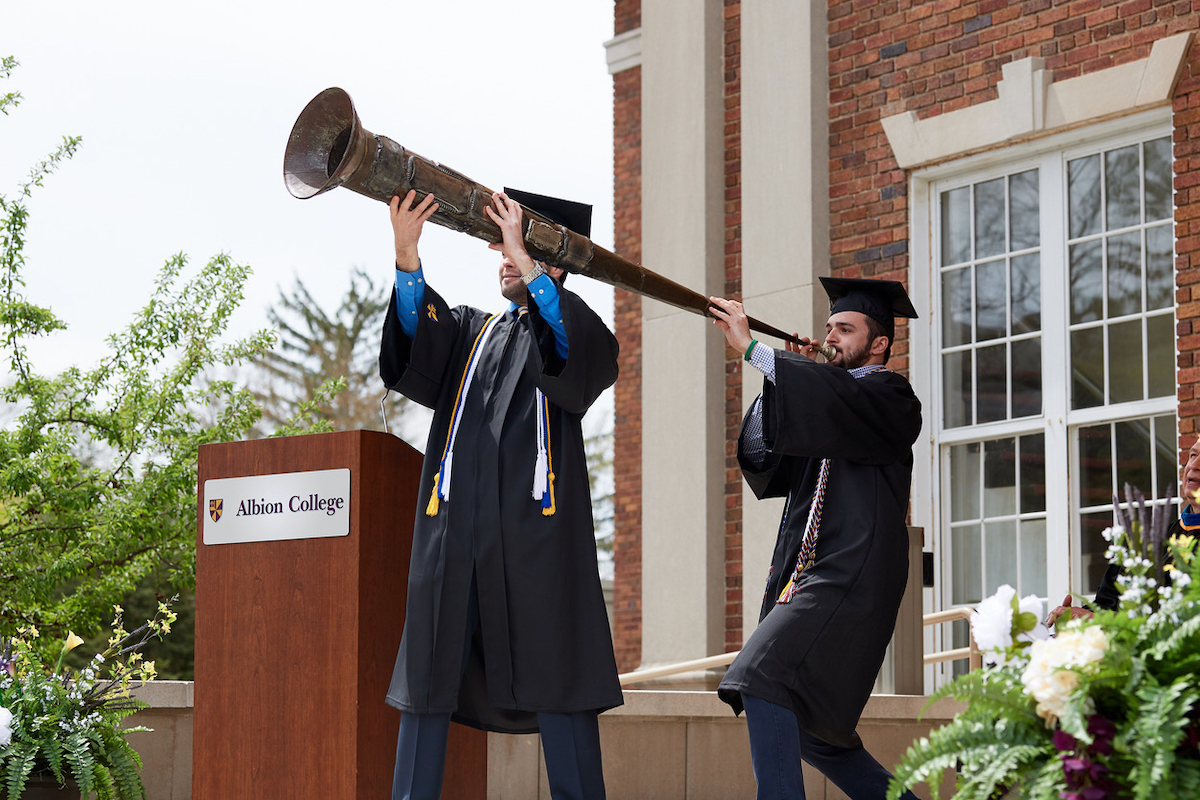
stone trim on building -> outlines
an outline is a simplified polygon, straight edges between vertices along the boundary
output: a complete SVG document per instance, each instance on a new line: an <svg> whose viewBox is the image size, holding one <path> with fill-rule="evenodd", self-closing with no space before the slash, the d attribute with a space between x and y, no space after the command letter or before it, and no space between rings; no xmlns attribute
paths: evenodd
<svg viewBox="0 0 1200 800"><path fill-rule="evenodd" d="M900 168L915 169L993 149L1015 145L1036 138L1170 104L1192 40L1191 31L1154 41L1149 57L1055 83L1044 59L1032 56L1003 65L998 98L922 120L914 110L881 119L884 131Z"/></svg>

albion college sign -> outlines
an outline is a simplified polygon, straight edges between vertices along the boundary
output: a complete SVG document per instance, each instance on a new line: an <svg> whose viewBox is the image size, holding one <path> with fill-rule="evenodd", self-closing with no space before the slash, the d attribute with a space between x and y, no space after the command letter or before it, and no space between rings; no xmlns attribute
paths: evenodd
<svg viewBox="0 0 1200 800"><path fill-rule="evenodd" d="M314 471L231 478L210 479L204 482L202 503L205 511L202 542L207 545L342 536L349 534L350 469L331 469Z"/></svg>

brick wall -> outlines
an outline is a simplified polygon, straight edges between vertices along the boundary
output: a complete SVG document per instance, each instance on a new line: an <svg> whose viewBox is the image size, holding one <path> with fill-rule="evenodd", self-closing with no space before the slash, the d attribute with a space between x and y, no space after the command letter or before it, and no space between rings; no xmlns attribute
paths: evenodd
<svg viewBox="0 0 1200 800"><path fill-rule="evenodd" d="M740 0L725 0L724 31L724 211L725 231L724 244L725 296L741 298L742 289L741 188ZM742 523L743 481L737 458L737 443L742 415L742 355L727 348L725 375L726 474L725 479L725 652L741 649L742 641L743 592Z"/></svg>
<svg viewBox="0 0 1200 800"><path fill-rule="evenodd" d="M618 668L622 672L635 669L641 661L641 297L617 288L614 299L614 324L620 347L619 368L621 373L615 386L614 409L614 643ZM614 75L614 252L638 264L641 260L641 67L635 67ZM618 35L640 27L640 0L616 0L614 33Z"/></svg>
<svg viewBox="0 0 1200 800"><path fill-rule="evenodd" d="M1200 45L1194 42L1177 88L1174 103L1175 234L1176 238L1178 384L1180 452L1190 448L1200 432L1196 423L1200 415ZM1181 27L1200 27L1200 13L1195 10L1181 16L1167 27L1172 31Z"/></svg>
<svg viewBox="0 0 1200 800"><path fill-rule="evenodd" d="M1153 41L1199 26L1200 3L1192 0L999 0L915 2L908 0L831 0L829 4L831 270L834 275L908 280L907 175L897 167L882 130L880 118L913 110L923 119L997 98L1002 64L1032 56L1042 58L1057 81L1147 57ZM1193 143L1200 132L1200 52L1194 47L1175 99L1177 261L1180 347L1180 432L1189 445L1195 432L1194 418L1200 410L1200 363L1194 358L1200 335L1200 288L1193 297L1191 289L1200 279L1200 188L1200 152ZM908 347L906 327L899 324L890 367L906 372Z"/></svg>

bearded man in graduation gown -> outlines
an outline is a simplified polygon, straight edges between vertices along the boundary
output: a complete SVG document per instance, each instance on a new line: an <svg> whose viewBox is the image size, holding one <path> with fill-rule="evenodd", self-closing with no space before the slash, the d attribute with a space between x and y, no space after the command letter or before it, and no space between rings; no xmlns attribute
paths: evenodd
<svg viewBox="0 0 1200 800"><path fill-rule="evenodd" d="M499 279L509 310L494 315L466 306L451 308L425 280L416 245L424 223L438 206L431 194L418 203L413 192L389 203L396 251L396 287L383 327L380 368L385 385L434 410L419 489L403 636L386 702L402 710L393 798L436 798L440 795L450 719L485 730L512 733L540 732L553 798L594 800L605 797L596 715L623 702L598 572L581 419L586 410L617 377L617 341L602 321L580 298L562 287L563 271L533 262L522 244L522 202L573 229L590 223L590 207L523 193L496 193L487 212L501 230Z"/></svg>
<svg viewBox="0 0 1200 800"><path fill-rule="evenodd" d="M917 315L898 282L821 279L832 300L824 342L837 352L828 364L811 359L815 342L777 351L752 339L742 305L736 301L711 297L715 321L731 346L764 375L763 391L745 417L737 451L745 479L758 498L786 497L758 626L719 684L719 696L738 713L745 709L759 800L804 798L802 760L818 769L853 800L884 799L890 774L864 749L855 729L882 663L906 585L908 569L907 516L913 460L911 448L921 429L921 406L906 378L885 367L894 334L893 314Z"/></svg>

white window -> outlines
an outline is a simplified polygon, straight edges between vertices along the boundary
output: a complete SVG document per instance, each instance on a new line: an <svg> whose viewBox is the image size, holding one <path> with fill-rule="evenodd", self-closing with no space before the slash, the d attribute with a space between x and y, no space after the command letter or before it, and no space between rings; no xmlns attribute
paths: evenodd
<svg viewBox="0 0 1200 800"><path fill-rule="evenodd" d="M914 223L928 226L930 319L913 328L915 353L927 336L928 356L916 358L915 369L928 369L926 408L932 473L925 490L927 509L914 508L914 521L934 530L940 565L939 606L974 604L1005 583L1058 604L1066 590L1093 594L1105 567L1100 531L1112 524L1112 498L1126 482L1155 498L1176 487L1178 475L1175 366L1172 178L1170 128L1162 123L1102 139L1073 134L1073 144L1033 152L1031 146L1004 163L994 155L961 168L943 167L923 184L928 203ZM965 644L965 624L956 633L954 646ZM914 272L924 252L914 252Z"/></svg>

